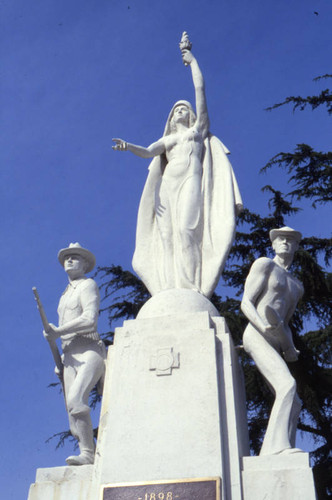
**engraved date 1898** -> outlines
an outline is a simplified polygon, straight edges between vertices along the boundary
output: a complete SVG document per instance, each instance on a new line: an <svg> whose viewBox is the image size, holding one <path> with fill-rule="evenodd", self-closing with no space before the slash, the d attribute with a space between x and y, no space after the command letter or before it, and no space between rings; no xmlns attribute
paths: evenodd
<svg viewBox="0 0 332 500"><path fill-rule="evenodd" d="M160 492L156 493L152 492L153 493L147 493L143 496L145 497L138 497L137 500L172 500L179 499L179 495L173 495L173 493L172 492L168 492L164 493L165 492Z"/></svg>

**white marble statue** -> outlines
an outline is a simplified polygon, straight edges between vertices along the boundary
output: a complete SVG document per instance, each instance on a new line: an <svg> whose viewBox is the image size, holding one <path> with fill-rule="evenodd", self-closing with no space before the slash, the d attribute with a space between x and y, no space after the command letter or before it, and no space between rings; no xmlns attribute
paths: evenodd
<svg viewBox="0 0 332 500"><path fill-rule="evenodd" d="M63 369L63 378L66 406L68 414L71 433L78 441L80 452L79 456L71 456L66 459L67 465L79 465L90 464L94 462L95 446L88 402L89 394L96 384L102 385L105 369L106 349L97 332L97 325L100 299L98 287L94 280L85 276L86 272L91 272L95 265L95 257L90 251L82 247L77 243L71 243L68 248L59 251L58 258L67 273L69 282L60 299L58 308L59 322L58 327L51 323L44 336L52 339L61 338Z"/></svg>
<svg viewBox="0 0 332 500"><path fill-rule="evenodd" d="M112 148L119 151L129 151L143 158L153 158L149 168L149 173L142 196L138 216L135 253L133 260L133 267L153 295L162 290L177 288L194 289L207 297L211 296L218 282L234 238L236 213L242 208L242 202L232 168L227 156L229 152L225 146L209 132L209 120L204 87L204 80L197 62L191 51L191 45L185 32L180 45L184 65L190 66L195 90L196 102L196 114L189 102L182 100L175 103L168 117L163 137L147 147L138 146L119 139L113 139L116 143Z"/></svg>
<svg viewBox="0 0 332 500"><path fill-rule="evenodd" d="M260 455L266 455L284 453L291 453L302 450L294 448L297 423L301 407L301 403L296 391L296 383L287 366L286 362L293 362L297 360L299 352L294 346L291 332L288 323L293 314L297 304L303 293L303 286L288 270L292 263L294 254L298 247L301 237L301 233L288 227L270 230L270 237L276 256L272 259L263 257L256 260L253 264L245 284L244 294L241 307L249 322L243 336L243 346L253 359L275 395L275 399Z"/></svg>

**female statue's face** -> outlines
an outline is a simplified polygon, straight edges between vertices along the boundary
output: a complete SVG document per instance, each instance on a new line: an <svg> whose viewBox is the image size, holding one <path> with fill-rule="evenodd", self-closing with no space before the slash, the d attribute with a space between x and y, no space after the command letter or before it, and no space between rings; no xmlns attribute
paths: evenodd
<svg viewBox="0 0 332 500"><path fill-rule="evenodd" d="M186 106L181 104L174 109L172 118L172 122L176 124L177 123L181 123L187 126L189 126L189 122L190 114L189 110Z"/></svg>

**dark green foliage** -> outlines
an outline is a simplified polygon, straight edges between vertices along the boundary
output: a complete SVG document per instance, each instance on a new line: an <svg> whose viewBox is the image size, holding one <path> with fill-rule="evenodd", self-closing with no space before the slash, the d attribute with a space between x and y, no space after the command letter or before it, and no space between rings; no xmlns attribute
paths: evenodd
<svg viewBox="0 0 332 500"><path fill-rule="evenodd" d="M286 104L293 104L293 112L298 108L303 111L308 105L313 110L317 108L322 105L326 106L328 113L332 115L332 92L328 89L324 89L320 94L311 96L304 97L298 96L297 97L293 96L287 97L283 102L275 104L272 106L267 108L268 111L270 111ZM328 74L314 78L314 81L320 81L321 79L332 78L332 75Z"/></svg>
<svg viewBox="0 0 332 500"><path fill-rule="evenodd" d="M296 188L289 192L289 196L298 200L305 198L311 200L313 206L331 201L332 183L332 152L318 152L313 150L313 148L306 144L298 144L294 152L290 153L281 152L274 156L262 169L263 172L272 167L276 166L285 169L289 177L289 182ZM267 109L271 110L289 103L294 103L293 111L299 108L302 111L308 104L313 110L320 106L326 106L329 114L332 114L332 94L328 88L317 95L305 98L292 96L286 98L284 102L277 104ZM321 79L332 78L332 74L328 74L315 78L315 81L320 81Z"/></svg>
<svg viewBox="0 0 332 500"><path fill-rule="evenodd" d="M330 299L331 295L329 288L329 276L322 268L306 249L306 239L303 239L302 248L298 251L294 260L293 267L295 273L302 283L303 283L305 291L300 304L301 315L307 319L315 319L319 325L326 323L331 317Z"/></svg>
<svg viewBox="0 0 332 500"><path fill-rule="evenodd" d="M69 430L65 431L62 431L55 434L46 440L46 443L49 443L51 440L56 439L56 449L58 449L62 447L66 444L68 440L73 444L74 449L78 449L78 444L76 439L74 438Z"/></svg>
<svg viewBox="0 0 332 500"><path fill-rule="evenodd" d="M110 325L115 321L119 319L124 320L136 317L141 307L151 296L145 286L134 274L129 271L125 271L119 266L112 265L109 267L98 267L96 275L102 282L100 288L103 295L102 301L104 304L100 312L107 311ZM112 336L111 331L107 336Z"/></svg>
<svg viewBox="0 0 332 500"><path fill-rule="evenodd" d="M329 89L325 89L318 95L312 96L308 96L305 98L298 96L296 97L294 96L286 98L283 102L276 104L266 110L270 111L286 104L292 103L294 105L293 108L294 112L298 108L303 111L307 106L311 106L313 110L322 104L326 105L328 113L332 115L332 95Z"/></svg>
<svg viewBox="0 0 332 500"><path fill-rule="evenodd" d="M312 205L315 207L317 203L325 203L332 200L332 152L323 153L314 151L311 147L305 144L298 144L293 153L286 153L282 152L273 157L262 169L263 172L274 166L284 168L290 176L288 181L296 188L289 192L289 196L296 198L298 200L305 198L312 200Z"/></svg>
<svg viewBox="0 0 332 500"><path fill-rule="evenodd" d="M76 439L74 438L69 430L65 431L62 431L55 434L46 440L46 443L48 443L54 439L56 439L56 449L62 448L68 441L73 444L73 449L76 450L78 449L78 443ZM98 428L94 428L93 431L94 438L97 439L98 432Z"/></svg>

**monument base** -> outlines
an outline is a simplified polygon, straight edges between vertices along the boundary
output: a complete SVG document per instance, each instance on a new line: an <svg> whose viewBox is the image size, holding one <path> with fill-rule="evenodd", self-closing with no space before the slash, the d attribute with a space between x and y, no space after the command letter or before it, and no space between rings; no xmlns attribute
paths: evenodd
<svg viewBox="0 0 332 500"><path fill-rule="evenodd" d="M221 477L222 498L242 499L240 458L249 452L243 379L236 352L225 321L206 298L191 290L164 291L154 297L143 307L136 320L125 321L123 327L116 329L114 346L110 349L100 421L93 485L94 492L108 484L176 480Z"/></svg>
<svg viewBox="0 0 332 500"><path fill-rule="evenodd" d="M84 465L82 466L69 466L37 469L36 476L36 481L30 487L28 500L89 500L89 495L94 465Z"/></svg>
<svg viewBox="0 0 332 500"><path fill-rule="evenodd" d="M293 500L297 499L306 500L315 500L316 496L312 471L309 465L309 453L295 453L287 455L283 454L266 456L248 457L243 457L243 484L244 500Z"/></svg>
<svg viewBox="0 0 332 500"><path fill-rule="evenodd" d="M116 329L114 345L109 348L96 454L94 465L48 469L38 469L36 481L30 488L29 500L114 500L121 499L150 500L161 498L175 500L177 488L182 484L180 500L190 500L197 497L212 500L220 495L221 500L303 500L315 500L315 494L307 454L284 456L249 457L249 447L243 378L236 351L225 321L206 298L191 290L176 290L176 294L166 291L154 296L142 309L136 320L125 321L123 327ZM193 490L199 487L206 488L202 497Z"/></svg>

